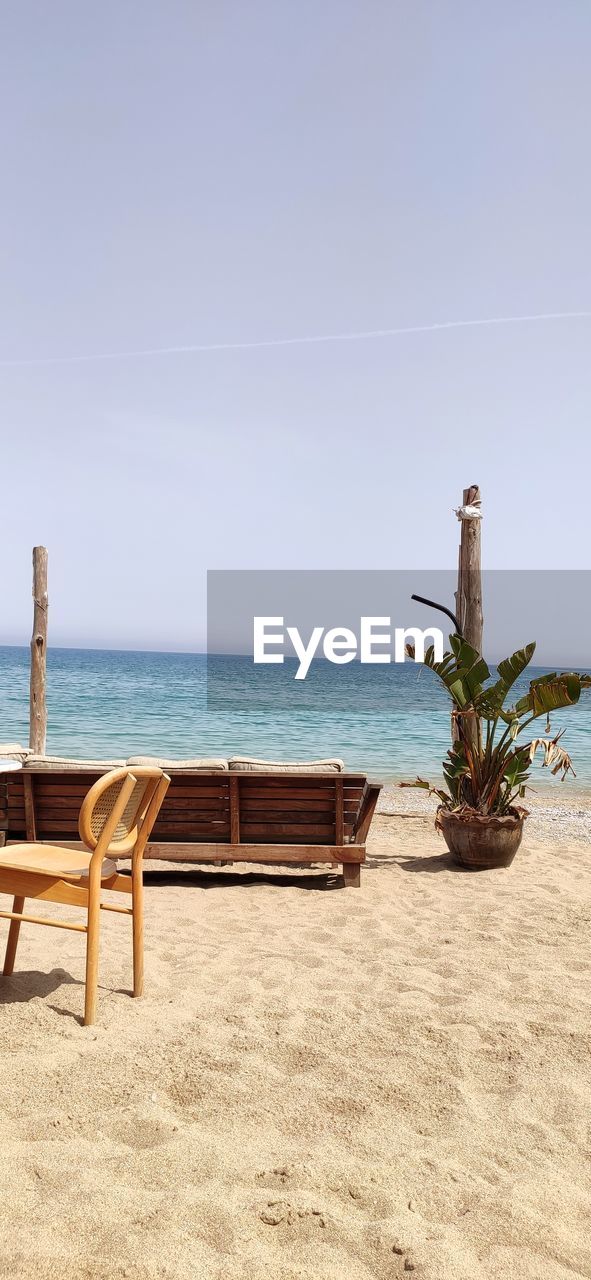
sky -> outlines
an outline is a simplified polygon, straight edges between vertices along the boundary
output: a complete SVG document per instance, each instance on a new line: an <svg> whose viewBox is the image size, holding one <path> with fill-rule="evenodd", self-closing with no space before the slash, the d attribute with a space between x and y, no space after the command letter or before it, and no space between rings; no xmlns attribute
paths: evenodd
<svg viewBox="0 0 591 1280"><path fill-rule="evenodd" d="M31 625L31 546L48 548L51 644L196 650L204 648L207 569L442 569L455 567L459 526L453 513L464 487L479 482L483 497L483 557L486 568L589 569L591 317L434 329L449 322L591 311L590 7L586 0L500 0L476 5L462 0L312 0L70 2L25 0L0 8L0 149L4 190L0 208L0 463L3 540L0 643L28 643ZM273 345L286 339L426 327L426 331L346 340Z"/></svg>

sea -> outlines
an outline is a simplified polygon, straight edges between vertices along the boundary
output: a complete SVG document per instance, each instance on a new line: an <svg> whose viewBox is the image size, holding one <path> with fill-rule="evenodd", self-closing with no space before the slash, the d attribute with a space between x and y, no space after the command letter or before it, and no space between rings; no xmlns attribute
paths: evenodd
<svg viewBox="0 0 591 1280"><path fill-rule="evenodd" d="M143 754L175 758L246 755L275 760L304 760L325 757L342 757L348 769L365 771L378 780L413 780L417 775L435 782L441 777L441 761L450 744L449 699L433 672L417 664L363 665L358 662L337 666L324 660L314 663L305 681L294 680L297 662L287 659L283 666L256 666L245 656L50 648L47 662L48 754L107 759ZM0 646L0 742L28 742L29 648ZM536 765L532 779L536 787L591 786L591 691L583 693L579 705L552 716L552 732L565 728L563 744L572 756L577 777L564 785ZM515 687L515 699L527 690L530 677L543 674L546 668L531 668ZM542 736L546 725L542 718L528 732Z"/></svg>

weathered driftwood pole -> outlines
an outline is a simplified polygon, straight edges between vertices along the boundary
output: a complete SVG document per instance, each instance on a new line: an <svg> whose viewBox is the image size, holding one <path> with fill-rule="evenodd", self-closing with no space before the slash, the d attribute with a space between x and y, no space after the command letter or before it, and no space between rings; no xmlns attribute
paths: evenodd
<svg viewBox="0 0 591 1280"><path fill-rule="evenodd" d="M456 613L463 637L478 653L482 653L483 623L481 565L481 500L479 486L473 485L463 491L462 506L455 512L461 523L461 533L459 553L458 584L456 595ZM464 741L467 749L471 746L478 749L480 731L478 718L473 711L465 714L454 711L452 715L452 742L456 743L460 739Z"/></svg>
<svg viewBox="0 0 591 1280"><path fill-rule="evenodd" d="M31 642L30 707L30 721L29 744L31 751L37 754L45 754L47 723L46 689L47 618L48 614L47 573L48 554L46 547L38 546L33 549L33 591L34 609L33 632Z"/></svg>
<svg viewBox="0 0 591 1280"><path fill-rule="evenodd" d="M481 500L479 486L473 485L463 491L463 503L456 513L461 523L461 534L459 554L458 587L456 594L456 612L464 638L480 653L482 652L483 624L481 562Z"/></svg>

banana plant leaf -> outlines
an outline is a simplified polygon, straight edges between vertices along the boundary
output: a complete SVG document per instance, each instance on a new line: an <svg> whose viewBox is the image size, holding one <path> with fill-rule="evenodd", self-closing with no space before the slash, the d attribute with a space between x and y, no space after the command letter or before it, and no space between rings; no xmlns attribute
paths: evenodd
<svg viewBox="0 0 591 1280"><path fill-rule="evenodd" d="M425 654L424 664L434 671L443 682L457 706L463 708L472 703L482 690L482 683L490 677L490 671L485 661L473 647L456 635L451 635L450 642L452 652L445 655L441 662L435 662L434 647L430 645Z"/></svg>
<svg viewBox="0 0 591 1280"><path fill-rule="evenodd" d="M445 807L450 807L450 802L453 798L446 792L433 786L426 780L417 777L414 782L400 782L398 785L402 788L413 788L425 790L431 794L437 796Z"/></svg>
<svg viewBox="0 0 591 1280"><path fill-rule="evenodd" d="M520 717L528 715L536 717L576 704L579 700L582 689L591 685L591 677L583 676L573 673L553 674L531 681L528 694L518 701L514 709L516 715Z"/></svg>
<svg viewBox="0 0 591 1280"><path fill-rule="evenodd" d="M448 784L464 777L469 774L469 767L463 743L457 742L453 747L448 750L446 759L444 759L442 767Z"/></svg>
<svg viewBox="0 0 591 1280"><path fill-rule="evenodd" d="M460 802L462 795L463 780L471 775L463 743L458 741L453 747L448 750L447 756L442 765L445 783L455 804Z"/></svg>
<svg viewBox="0 0 591 1280"><path fill-rule="evenodd" d="M493 718L501 715L504 702L510 689L529 664L535 651L536 643L532 642L516 652L510 657L499 663L497 668L499 679L488 688L483 690L482 694L477 698L475 706L479 714L486 718Z"/></svg>
<svg viewBox="0 0 591 1280"><path fill-rule="evenodd" d="M503 771L503 779L512 789L524 785L528 777L530 766L530 749L528 744L509 757Z"/></svg>

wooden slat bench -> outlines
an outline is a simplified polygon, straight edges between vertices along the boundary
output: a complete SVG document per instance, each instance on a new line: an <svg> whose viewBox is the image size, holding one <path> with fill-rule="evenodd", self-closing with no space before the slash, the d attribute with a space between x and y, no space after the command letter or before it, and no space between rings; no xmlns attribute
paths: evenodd
<svg viewBox="0 0 591 1280"><path fill-rule="evenodd" d="M166 766L172 781L145 853L148 858L198 863L241 862L276 864L329 864L342 867L345 886L360 886L360 866L365 860L365 843L382 784L370 783L362 773L299 773L179 770ZM81 802L89 788L111 765L51 765L26 763L21 771L0 776L0 844L24 839L73 844L79 843L77 824Z"/></svg>

